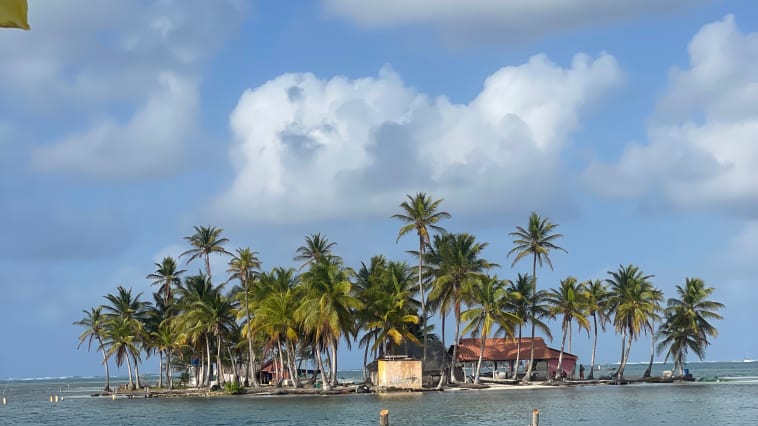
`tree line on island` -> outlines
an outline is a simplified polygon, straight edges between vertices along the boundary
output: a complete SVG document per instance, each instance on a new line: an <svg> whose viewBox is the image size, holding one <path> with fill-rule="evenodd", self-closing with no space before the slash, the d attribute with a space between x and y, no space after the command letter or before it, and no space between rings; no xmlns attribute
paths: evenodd
<svg viewBox="0 0 758 426"><path fill-rule="evenodd" d="M528 325L532 341L537 329L552 339L546 320L557 319L561 325L559 372L568 337L570 353L572 324L594 334L589 379L593 378L598 332L610 325L622 338L620 363L614 377L622 381L632 344L644 334L651 337L651 356L645 375L649 377L655 352L665 353L665 361L672 359L679 376L690 351L703 360L710 339L718 335L711 321L721 319L722 304L709 299L714 290L698 278L686 278L664 305L664 294L637 265L621 265L604 280L580 280L570 275L550 289L537 289L537 268L547 264L552 270L551 251L566 251L557 244L562 235L555 232L558 225L532 212L526 227L519 226L508 235L513 238L512 267L523 259L531 260L532 274L519 273L513 281L490 273L498 265L481 257L488 244L467 233L448 233L439 223L451 215L439 209L442 201L419 192L400 204L401 213L391 216L404 222L396 238L415 233L418 237L417 266L376 255L354 271L334 251L336 244L319 233L307 237L293 259L301 264L298 269L277 267L264 271L257 252L245 247L229 252L222 228L196 226L192 235L184 237L190 248L178 257L187 261L203 260L204 271L192 276L171 257L164 258L147 277L157 288L151 303L122 285L105 297L105 304L83 311L84 317L73 324L84 327L79 343L101 351L106 375L105 391L110 391L109 359L127 367L130 388L141 387L139 367L143 357L160 356L159 387L175 387L174 371L184 371L193 364L198 386L211 386L214 361L218 385L224 385L226 372L245 386L260 386L257 373L262 361L273 361L281 387L285 369L295 373L304 360L313 360L324 387L330 389L337 385L338 349L341 341L349 347L356 342L364 352L364 378L367 358L401 353L405 342L422 345L424 361L429 340L440 341L445 348L445 322L452 310L455 322L454 343L466 334L482 340L474 379L478 382L487 337L502 335L516 339L519 352L524 328ZM211 255L229 256L225 280L213 279L210 260ZM452 368L443 362L438 388L456 380ZM441 334L437 335L427 321L433 315L441 316ZM534 345L522 381L529 382L534 364ZM291 373L292 386L302 386L299 375ZM457 345L453 345L452 360L456 360ZM511 374L518 379L518 367Z"/></svg>

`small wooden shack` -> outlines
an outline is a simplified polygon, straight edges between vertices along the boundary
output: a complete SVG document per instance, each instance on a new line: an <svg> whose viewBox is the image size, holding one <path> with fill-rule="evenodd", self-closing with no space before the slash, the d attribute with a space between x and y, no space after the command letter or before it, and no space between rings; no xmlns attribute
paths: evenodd
<svg viewBox="0 0 758 426"><path fill-rule="evenodd" d="M390 357L377 360L377 370L375 384L380 387L402 389L422 389L422 361L403 357Z"/></svg>

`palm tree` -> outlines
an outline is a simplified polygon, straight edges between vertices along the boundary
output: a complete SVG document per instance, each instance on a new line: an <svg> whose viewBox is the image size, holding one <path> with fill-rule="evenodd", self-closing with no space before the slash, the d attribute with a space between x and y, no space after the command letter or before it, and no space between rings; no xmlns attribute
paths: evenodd
<svg viewBox="0 0 758 426"><path fill-rule="evenodd" d="M222 362L221 358L222 346L222 338L228 335L235 326L235 307L233 302L222 294L220 286L213 289L202 298L194 300L188 305L187 309L183 314L182 323L193 325L206 333L206 336L214 336L216 339L215 345L216 351L216 373L218 384L223 385L225 381L222 371Z"/></svg>
<svg viewBox="0 0 758 426"><path fill-rule="evenodd" d="M258 257L258 253L250 250L248 247L243 249L237 249L235 254L229 264L229 268L226 272L230 274L230 279L236 279L240 281L244 290L242 294L244 301L244 307L246 319L246 324L251 324L251 317L250 300L252 296L250 293L250 286L259 270L262 265ZM247 326L245 331L245 335L248 345L248 352L249 370L252 374L253 385L258 388L259 384L255 373L255 352L253 348L253 336L251 332L251 327ZM244 382L247 386L247 375Z"/></svg>
<svg viewBox="0 0 758 426"><path fill-rule="evenodd" d="M276 268L262 279L263 285L268 287L266 295L257 306L253 323L253 329L263 331L268 337L270 346L278 349L279 357L279 386L284 376L284 370L285 362L283 358L284 353L287 357L286 365L294 386L299 387L299 381L295 361L296 347L301 334L300 324L293 317L293 313L297 309L301 294L302 288L296 285L295 269Z"/></svg>
<svg viewBox="0 0 758 426"><path fill-rule="evenodd" d="M363 307L358 314L363 319L362 326L374 340L373 350L381 349L381 355L394 354L405 340L415 343L419 343L410 326L420 324L421 320L417 314L419 302L412 297L413 293L412 288L414 275L413 270L406 262L389 262L384 265L376 279L369 283L369 287L360 289L356 294L363 302ZM364 264L360 274L364 274Z"/></svg>
<svg viewBox="0 0 758 426"><path fill-rule="evenodd" d="M317 262L312 264L310 270L303 274L302 279L305 294L302 299L300 305L294 312L296 319L301 322L306 331L312 332L317 345L329 346L331 353L331 382L326 380L325 373L320 361L320 350L316 350L317 359L320 365L323 383L330 389L337 384L337 352L339 340L343 335L347 336L353 332L354 327L352 310L360 308L362 303L351 294L352 285L350 281L352 270L343 267L341 261L335 257L326 257ZM346 338L346 342L350 347L350 340Z"/></svg>
<svg viewBox="0 0 758 426"><path fill-rule="evenodd" d="M165 353L166 358L165 367L166 384L169 389L173 389L172 367L171 358L176 352L182 346L177 339L177 335L170 321L165 321L159 325L158 329L151 333L151 338L155 345L156 349L162 353Z"/></svg>
<svg viewBox="0 0 758 426"><path fill-rule="evenodd" d="M300 270L307 265L319 262L324 258L332 256L332 250L336 243L334 242L330 242L326 236L322 236L319 232L310 236L306 236L305 241L305 245L301 246L296 250L297 254L293 260L299 262L305 262L300 266Z"/></svg>
<svg viewBox="0 0 758 426"><path fill-rule="evenodd" d="M461 320L468 323L463 332L465 334L471 332L473 337L480 336L480 351L474 379L474 384L479 384L481 367L487 339L496 325L495 336L501 333L512 337L514 333L514 326L521 323L521 319L511 312L507 311L507 307L510 300L510 295L506 289L507 280L500 280L495 276L481 275L477 283L470 288L470 300L476 305L461 313Z"/></svg>
<svg viewBox="0 0 758 426"><path fill-rule="evenodd" d="M228 242L228 238L219 238L224 229L211 226L194 226L195 234L183 238L194 248L184 252L179 255L180 258L186 255L190 256L187 260L188 263L197 258L204 258L208 279L212 280L210 261L210 255L215 253L217 254L232 255L222 246Z"/></svg>
<svg viewBox="0 0 758 426"><path fill-rule="evenodd" d="M473 235L462 233L460 234L449 234L435 235L428 256L434 278L430 299L444 307L452 306L455 315L456 327L452 358L455 364L460 336L461 308L463 303L467 301L468 292L471 285L480 279L480 275L487 270L498 265L479 257L488 245L487 243L478 243ZM451 368L451 381L455 383L454 368Z"/></svg>
<svg viewBox="0 0 758 426"><path fill-rule="evenodd" d="M141 380L139 372L139 346L144 334L144 324L147 319L147 310L148 302L144 302L139 300L142 294L141 292L134 296L132 294L132 289L127 289L122 286L117 286L117 294L109 294L103 297L110 303L102 306L106 317L111 318L117 318L125 320L118 323L118 331L123 332L128 328L130 329L131 337L128 341L124 340L124 336L120 336L121 344L127 345L125 355L131 355L134 363L136 386L141 388Z"/></svg>
<svg viewBox="0 0 758 426"><path fill-rule="evenodd" d="M622 381L625 368L631 348L632 342L637 339L640 333L651 328L651 318L656 315L655 289L649 280L653 275L646 275L636 266L631 264L625 267L620 265L618 271L607 271L611 278L605 280L610 287L611 294L610 303L610 311L614 312L613 324L616 331L622 333L622 345L621 362L616 374L618 381Z"/></svg>
<svg viewBox="0 0 758 426"><path fill-rule="evenodd" d="M600 322L600 326L605 332L605 325L608 320L608 309L610 294L606 285L600 280L589 280L583 284L583 292L588 314L592 316L593 320L593 329L594 335L590 372L587 379L591 380L594 379L595 360L598 334L598 319Z"/></svg>
<svg viewBox="0 0 758 426"><path fill-rule="evenodd" d="M433 202L431 197L425 193L419 192L415 196L407 195L407 200L400 204L403 213L393 215L392 218L398 219L406 223L399 231L397 241L403 236L415 230L419 239L419 246L418 257L419 261L418 272L418 282L422 313L424 334L423 349L423 360L426 360L427 335L426 331L427 327L426 320L426 300L423 283L423 265L424 253L426 246L430 243L429 229L438 232L445 232L444 228L436 225L440 220L452 217L449 213L442 211L437 211L440 205L444 199L439 199Z"/></svg>
<svg viewBox="0 0 758 426"><path fill-rule="evenodd" d="M511 295L511 299L508 305L508 310L514 313L521 320L518 324L517 350L512 379L518 379L518 368L520 361L520 355L522 339L522 328L524 324L534 322L536 328L537 328L549 338L553 339L549 326L541 319L550 317L549 307L545 302L547 294L544 290L534 293L533 290L534 283L532 277L528 274L521 274L519 273L515 282L511 282L508 289ZM533 303L533 292L536 296Z"/></svg>
<svg viewBox="0 0 758 426"><path fill-rule="evenodd" d="M93 308L89 311L83 309L84 317L72 324L85 327L84 331L79 337L79 344L77 350L86 340L88 344L88 350L91 349L92 340L96 340L98 344L98 348L102 351L103 359L103 363L105 366L106 379L103 391L110 392L109 379L109 371L108 358L103 341L107 329L106 319L101 313L102 307Z"/></svg>
<svg viewBox="0 0 758 426"><path fill-rule="evenodd" d="M203 377L198 379L198 384L209 385L211 368L210 337L205 324L198 322L193 305L214 298L217 290L205 274L187 276L177 289L178 301L180 312L172 320L182 341L187 344L191 344L194 351L202 355Z"/></svg>
<svg viewBox="0 0 758 426"><path fill-rule="evenodd" d="M552 270L552 263L548 253L552 250L558 250L566 252L566 250L556 245L555 241L564 235L553 232L559 225L551 223L549 218L542 218L535 211L530 214L528 226L525 229L517 225L516 231L508 234L516 239L513 240L514 247L508 253L508 257L515 253L515 257L512 263L512 268L519 260L531 254L533 261L533 265L532 276L534 281L533 292L533 302L536 301L537 283L536 269L537 263L541 268L544 261ZM530 380L534 362L534 349L535 323L532 321L531 332L531 339L530 360L528 366L527 371L524 377L524 383Z"/></svg>
<svg viewBox="0 0 758 426"><path fill-rule="evenodd" d="M561 316L562 336L561 347L556 371L561 372L562 363L566 339L571 330L571 324L575 320L580 329L586 329L589 335L589 321L586 316L586 305L581 287L577 282L576 278L570 276L560 282L560 288L549 290L547 301L551 306L550 311L552 316Z"/></svg>
<svg viewBox="0 0 758 426"><path fill-rule="evenodd" d="M125 361L128 369L129 383L129 389L135 389L135 385L132 379L132 371L129 356L136 360L139 359L139 349L136 343L137 339L135 331L139 326L134 323L138 322L133 318L118 316L107 318L104 336L104 346L108 348L105 357L108 358L115 355L116 364L119 368ZM136 373L138 381L140 374ZM135 360L135 366L138 364Z"/></svg>
<svg viewBox="0 0 758 426"><path fill-rule="evenodd" d="M159 292L163 294L165 306L169 307L171 300L171 288L178 286L181 281L180 275L187 271L183 270L177 270L177 266L176 262L172 257L168 256L163 259L161 263L155 263L156 270L147 276L147 278L153 280L152 285L156 285L159 286Z"/></svg>
<svg viewBox="0 0 758 426"><path fill-rule="evenodd" d="M659 329L658 335L661 339L657 349L659 353L668 347L665 362L671 357L674 361L674 368L679 370L679 375L684 376L683 368L688 350L692 350L701 360L705 358L705 349L710 343L708 339L718 335L717 330L708 320L719 320L724 318L717 312L725 307L722 303L708 300L715 288L705 286L704 280L697 278L686 278L684 287L676 286L677 297L668 299L664 322Z"/></svg>

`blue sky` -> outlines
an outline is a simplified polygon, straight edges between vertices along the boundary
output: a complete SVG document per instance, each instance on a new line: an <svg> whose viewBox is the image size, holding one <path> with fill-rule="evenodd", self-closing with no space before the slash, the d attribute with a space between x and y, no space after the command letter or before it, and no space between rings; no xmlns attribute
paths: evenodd
<svg viewBox="0 0 758 426"><path fill-rule="evenodd" d="M603 278L620 264L637 263L669 297L686 276L699 276L716 289L714 298L726 304L719 336L707 351L708 360L731 360L758 353L755 277L758 273L758 106L758 17L751 1L648 0L524 2L395 0L262 2L29 0L30 31L0 31L0 208L1 328L0 378L102 374L97 354L75 349L79 330L70 324L120 284L151 294L146 276L163 256L181 253L194 224L223 227L231 248L248 247L260 252L265 268L293 265L293 253L307 235L321 231L338 244L335 251L355 268L375 254L412 261L404 252L415 246L412 237L395 242L399 223L389 219L406 194L424 191L439 199L453 218L443 224L450 231L471 233L489 244L485 257L503 266L495 273L507 279L530 268L526 263L509 267L510 232L534 210L560 224L566 254L554 254L554 270L539 270L539 287L554 287L562 277ZM598 357L601 362L618 361L620 337L608 332L600 340ZM576 335L572 350L588 362L592 342ZM645 360L650 345L645 337L632 348L632 360ZM342 368L359 368L361 355L346 353L339 359ZM225 259L217 258L215 270L224 268Z"/></svg>

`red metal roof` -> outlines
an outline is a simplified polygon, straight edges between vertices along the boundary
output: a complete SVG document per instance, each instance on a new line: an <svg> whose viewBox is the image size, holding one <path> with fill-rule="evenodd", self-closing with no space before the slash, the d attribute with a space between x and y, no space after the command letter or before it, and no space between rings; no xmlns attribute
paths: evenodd
<svg viewBox="0 0 758 426"><path fill-rule="evenodd" d="M504 338L486 338L483 360L490 361L515 361L517 353L517 345L518 339ZM458 361L465 362L473 362L478 360L481 343L481 338L465 338L460 340L457 355ZM535 337L535 360L558 359L560 351L556 349L548 347L545 343L543 338L539 337ZM520 353L519 360L526 360L530 359L531 337L526 337L521 339ZM576 355L564 352L563 359L579 359Z"/></svg>

